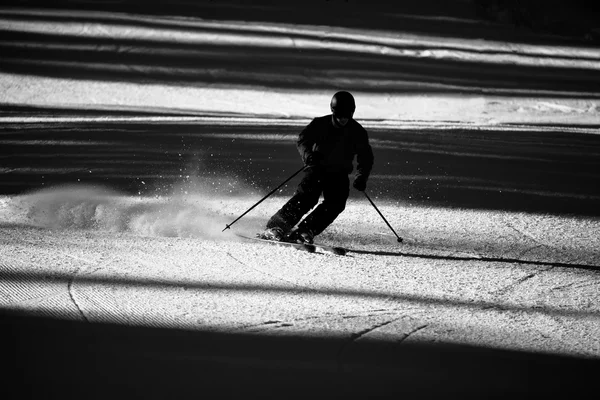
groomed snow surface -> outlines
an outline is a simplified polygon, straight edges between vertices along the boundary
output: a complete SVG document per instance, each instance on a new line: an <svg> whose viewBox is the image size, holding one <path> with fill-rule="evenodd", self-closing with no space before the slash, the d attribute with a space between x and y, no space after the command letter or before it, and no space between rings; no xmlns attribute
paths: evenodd
<svg viewBox="0 0 600 400"><path fill-rule="evenodd" d="M0 72L2 166L0 172L5 186L0 201L0 295L1 323L19 397L130 398L220 397L358 397L379 396L484 398L578 396L593 388L600 357L600 221L590 205L598 198L596 169L584 167L598 165L598 89L585 77L595 77L600 66L598 48L506 43L444 36L290 24L162 18L76 12L61 20L61 12L11 9L0 12L1 29L18 35L8 66ZM328 113L328 102L335 88L356 87L357 120L373 132L376 163L369 189L377 206L404 241L400 243L368 201L354 190L345 211L317 240L349 248L348 256L313 253L239 239L234 232L254 235L288 198L298 179L256 207L229 230L223 229L299 166L282 150L294 147L291 135L313 118ZM444 188L469 191L472 206L404 197L414 182L426 188L427 181L440 182ZM145 53L147 41L159 60L188 56L197 62L214 56L215 66L135 65L124 55ZM403 173L401 156L425 164L448 159L476 167L461 183L456 164ZM40 60L53 52L97 51L103 57L124 56L122 64L86 61L68 56ZM338 61L318 58L327 53L374 63L330 73ZM507 74L486 81L455 68L456 63L490 69L482 75ZM261 57L281 58L288 55L289 69L263 66ZM512 195L510 207L486 202L504 189ZM432 70L419 71L434 60L441 75L452 72L445 81L431 81ZM160 179L170 182L161 190L134 191ZM252 60L247 69L227 66L244 54ZM538 200L547 208L532 210L524 198ZM247 175L262 168L260 183L255 185ZM212 156L221 157L218 172L210 170ZM188 169L191 156L207 162ZM239 131L271 126L268 133ZM551 182L554 175L574 182ZM328 68L312 70L320 59ZM20 48L27 48L31 57L21 57Z"/></svg>
<svg viewBox="0 0 600 400"><path fill-rule="evenodd" d="M600 352L600 329L597 303L600 223L596 220L514 212L398 206L382 200L378 207L405 240L400 244L365 200L351 200L342 216L320 237L321 242L348 246L348 256L315 254L237 239L230 231L220 232L231 221L255 203L257 196L206 196L200 193L164 198L134 197L96 188L74 186L2 198L2 308L51 320L32 324L5 318L19 335L18 344L30 356L18 359L24 370L41 375L33 389L63 395L55 380L67 373L69 363L61 358L73 359L88 369L75 373L73 386L85 390L96 383L95 371L105 362L110 369L95 395L150 391L144 367L161 377L149 397L189 393L194 385L226 395L257 394L268 388L270 398L308 379L297 395L408 395L434 397L449 390L464 396L485 395L494 387L504 394L580 393L587 386ZM231 229L251 236L286 198L272 197ZM34 332L44 332L63 349L58 354L37 342ZM123 358L134 368L122 376L112 369L112 363ZM240 375L252 381L243 388L224 388L222 381L241 380ZM80 321L98 328L69 328L51 321ZM183 330L201 335L172 348ZM152 328L151 332L119 331L120 326ZM51 373L38 366L57 363ZM563 381L547 381L552 374L560 374ZM107 355L97 355L96 350L107 345ZM440 386L430 387L430 381L439 381ZM204 375L198 382L194 370Z"/></svg>

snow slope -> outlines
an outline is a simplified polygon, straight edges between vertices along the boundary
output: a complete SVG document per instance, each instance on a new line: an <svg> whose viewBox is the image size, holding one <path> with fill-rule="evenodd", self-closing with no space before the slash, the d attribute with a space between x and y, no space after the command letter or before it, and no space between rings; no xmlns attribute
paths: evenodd
<svg viewBox="0 0 600 400"><path fill-rule="evenodd" d="M600 261L600 222L595 214L574 209L571 214L531 210L524 198L566 205L592 204L598 194L594 186L597 160L598 98L597 76L600 58L596 48L507 43L445 36L291 24L169 18L101 13L2 9L0 27L18 38L4 46L7 56L0 77L2 140L4 166L0 168L4 181L31 189L0 196L0 306L10 339L20 381L33 376L44 390L65 395L63 380L75 389L103 388L144 390L157 397L150 382L165 390L206 390L217 366L227 366L227 377L255 379L262 395L279 381L271 374L299 374L292 387L310 386L309 370L339 390L331 376L346 376L371 394L393 388L423 395L461 393L481 398L487 395L580 394L591 387L600 355L600 307L597 301ZM265 142L294 145L284 130L296 130L315 116L325 114L333 91L350 87L358 102L356 118L378 133L373 141L382 161L369 183L378 207L405 240L400 246L374 209L354 192L345 211L318 240L349 247L348 257L306 253L243 241L223 228L265 195L264 187L234 176L239 167L262 172L264 180L277 181L295 165L279 147L266 153ZM462 190L469 184L471 207L400 200L395 194L410 191L413 184L437 179ZM287 198L293 183L248 214L232 228L252 235ZM476 172L460 182L459 175L423 172L420 167L445 157ZM196 156L182 138L211 138L220 145L198 150L205 175L187 174L188 157ZM503 190L514 194L512 207L484 203L485 196L496 196ZM35 328L10 316L15 312L51 321ZM167 175L176 183L158 191L140 189ZM359 67L330 72L346 56ZM100 380L93 360L110 358ZM225 171L209 169L213 154L222 158ZM242 344L261 338L262 347L231 346L230 337ZM541 187L516 185L548 174ZM150 336L161 345L133 351ZM151 62L139 65L132 61L153 50ZM100 176L101 185L87 183L82 173ZM284 133L245 132L269 126ZM450 75L446 83L433 79L434 72ZM64 320L78 322L77 328L54 325ZM565 177L574 183L552 183L552 176ZM201 368L208 378L187 377ZM408 156L418 167L408 175ZM198 342L186 342L180 332L192 335ZM170 142L157 128L170 129ZM89 368L71 368L74 359ZM70 185L44 185L53 179ZM38 340L40 336L52 338L49 345ZM116 334L105 326L122 327ZM235 64L239 56L249 64Z"/></svg>
<svg viewBox="0 0 600 400"><path fill-rule="evenodd" d="M335 88L348 88L356 94L358 105L356 117L365 120L406 121L411 120L487 123L534 123L597 124L600 88L596 87L600 62L600 51L594 47L518 43L408 32L245 21L224 21L93 12L4 9L0 14L0 25L15 38L5 44L7 57L0 78L0 102L5 105L24 105L73 109L121 110L202 115L230 115L307 118L327 112L328 101Z"/></svg>

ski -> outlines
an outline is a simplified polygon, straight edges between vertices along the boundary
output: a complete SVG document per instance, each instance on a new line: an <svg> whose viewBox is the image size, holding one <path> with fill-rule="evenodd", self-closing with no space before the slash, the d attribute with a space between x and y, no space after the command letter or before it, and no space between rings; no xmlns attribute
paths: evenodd
<svg viewBox="0 0 600 400"><path fill-rule="evenodd" d="M246 236L246 235L236 233L237 236L248 240L253 240L274 245L284 246L288 247L292 247L298 250L313 253L317 252L326 253L342 256L346 255L347 249L341 247L325 245L321 244L301 244L293 242L281 241L277 241L264 239L257 237Z"/></svg>
<svg viewBox="0 0 600 400"><path fill-rule="evenodd" d="M316 252L316 247L312 245L308 244L301 244L292 242L280 241L270 240L264 239L257 237L246 236L246 235L236 233L237 236L244 239L262 242L268 244L294 248L298 250L307 252L312 253Z"/></svg>
<svg viewBox="0 0 600 400"><path fill-rule="evenodd" d="M347 252L347 249L341 247L325 245L316 243L314 243L310 245L315 247L316 251L326 253L328 253L340 256L345 256Z"/></svg>

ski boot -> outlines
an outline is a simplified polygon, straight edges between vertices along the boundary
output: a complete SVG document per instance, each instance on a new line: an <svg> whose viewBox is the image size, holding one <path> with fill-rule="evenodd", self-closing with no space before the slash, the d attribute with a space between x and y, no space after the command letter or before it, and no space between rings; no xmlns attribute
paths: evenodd
<svg viewBox="0 0 600 400"><path fill-rule="evenodd" d="M285 235L283 229L276 227L272 228L268 228L264 231L260 233L259 232L256 236L261 239L275 241L284 241Z"/></svg>
<svg viewBox="0 0 600 400"><path fill-rule="evenodd" d="M313 244L314 242L314 235L311 230L299 228L295 230L289 235L288 240L295 243L304 244Z"/></svg>

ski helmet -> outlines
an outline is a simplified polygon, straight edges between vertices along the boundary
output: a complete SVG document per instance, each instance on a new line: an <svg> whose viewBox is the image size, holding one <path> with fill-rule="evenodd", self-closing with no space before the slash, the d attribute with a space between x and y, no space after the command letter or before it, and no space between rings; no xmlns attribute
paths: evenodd
<svg viewBox="0 0 600 400"><path fill-rule="evenodd" d="M332 113L337 116L342 117L351 118L356 108L354 97L353 98L352 94L346 91L339 91L332 97L330 105Z"/></svg>

